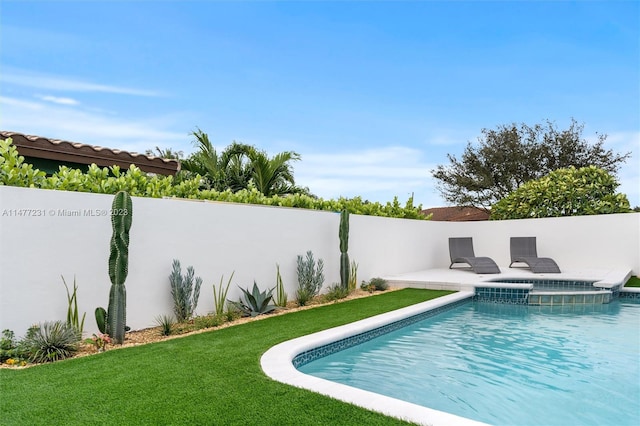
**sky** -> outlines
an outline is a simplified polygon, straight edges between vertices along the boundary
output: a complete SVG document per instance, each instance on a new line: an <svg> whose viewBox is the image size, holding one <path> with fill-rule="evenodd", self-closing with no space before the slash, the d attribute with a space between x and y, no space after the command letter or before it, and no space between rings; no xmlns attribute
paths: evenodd
<svg viewBox="0 0 640 426"><path fill-rule="evenodd" d="M482 129L513 123L537 124L550 120L563 130L573 118L584 125L584 138L595 142L597 133L608 135L604 148L633 155L619 171L620 192L626 193L632 206L640 206L640 1L287 1L57 1L1 0L0 5L0 129L142 153L157 146L190 153L195 150L191 132L201 128L219 151L234 141L253 145L272 154L293 150L302 156L294 165L295 183L324 198L355 197L385 203L397 196L402 204L411 196L425 208L446 205L430 172L439 165L449 164L448 155L460 157L468 143L477 145Z"/></svg>

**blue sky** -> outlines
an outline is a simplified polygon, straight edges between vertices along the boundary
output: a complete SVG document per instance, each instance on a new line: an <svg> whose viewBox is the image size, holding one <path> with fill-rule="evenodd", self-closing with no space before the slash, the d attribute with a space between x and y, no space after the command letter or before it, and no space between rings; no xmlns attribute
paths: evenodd
<svg viewBox="0 0 640 426"><path fill-rule="evenodd" d="M199 126L221 150L234 140L255 145L271 154L292 149L303 156L295 165L296 182L324 198L361 196L372 201L390 202L396 194L402 203L412 194L423 207L444 206L430 172L439 164L448 164L447 154L460 156L468 141L475 142L483 129L514 122L532 124L553 120L560 129L566 127L572 117L585 125L584 137L595 140L596 132L610 135L604 148L633 154L619 174L621 188L633 206L640 205L640 1L493 2L479 1L345 2L79 1L3 1L0 5L0 129L140 152L155 146L193 152L191 132Z"/></svg>

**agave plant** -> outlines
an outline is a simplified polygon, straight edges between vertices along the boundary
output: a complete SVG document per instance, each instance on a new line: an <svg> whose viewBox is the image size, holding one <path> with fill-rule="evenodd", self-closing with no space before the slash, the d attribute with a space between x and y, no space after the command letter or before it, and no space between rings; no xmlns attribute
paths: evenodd
<svg viewBox="0 0 640 426"><path fill-rule="evenodd" d="M29 354L30 361L37 363L51 362L60 360L71 357L77 351L80 338L78 331L71 325L69 325L62 321L57 321L53 322L47 322L31 328L21 343Z"/></svg>
<svg viewBox="0 0 640 426"><path fill-rule="evenodd" d="M276 309L276 306L269 304L272 300L272 293L275 288L262 292L259 290L256 282L254 281L252 292L247 289L240 288L244 294L238 302L229 300L229 303L241 311L244 316L250 316L252 317L268 313Z"/></svg>

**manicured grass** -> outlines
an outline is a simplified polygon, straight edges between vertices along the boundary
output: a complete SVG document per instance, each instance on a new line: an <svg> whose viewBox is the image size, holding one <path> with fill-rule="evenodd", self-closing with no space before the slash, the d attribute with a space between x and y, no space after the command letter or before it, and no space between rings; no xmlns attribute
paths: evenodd
<svg viewBox="0 0 640 426"><path fill-rule="evenodd" d="M636 276L631 276L630 278L625 285L625 287L640 287L640 278L639 278Z"/></svg>
<svg viewBox="0 0 640 426"><path fill-rule="evenodd" d="M209 332L138 347L108 351L102 354L19 370L0 369L0 425L83 425L88 424L151 425L400 425L406 423L304 390L276 382L268 378L260 368L260 357L267 349L283 341L445 295L451 292L408 289L287 314Z"/></svg>

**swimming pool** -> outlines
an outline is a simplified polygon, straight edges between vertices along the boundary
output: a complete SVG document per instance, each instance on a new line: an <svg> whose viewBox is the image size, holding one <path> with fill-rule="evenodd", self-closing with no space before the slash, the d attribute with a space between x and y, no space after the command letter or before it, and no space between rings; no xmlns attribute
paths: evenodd
<svg viewBox="0 0 640 426"><path fill-rule="evenodd" d="M640 419L640 333L640 304L617 301L605 305L531 306L470 302L460 300L457 306L357 345L299 365L299 371L325 380L361 389L466 418L498 425L637 424Z"/></svg>

